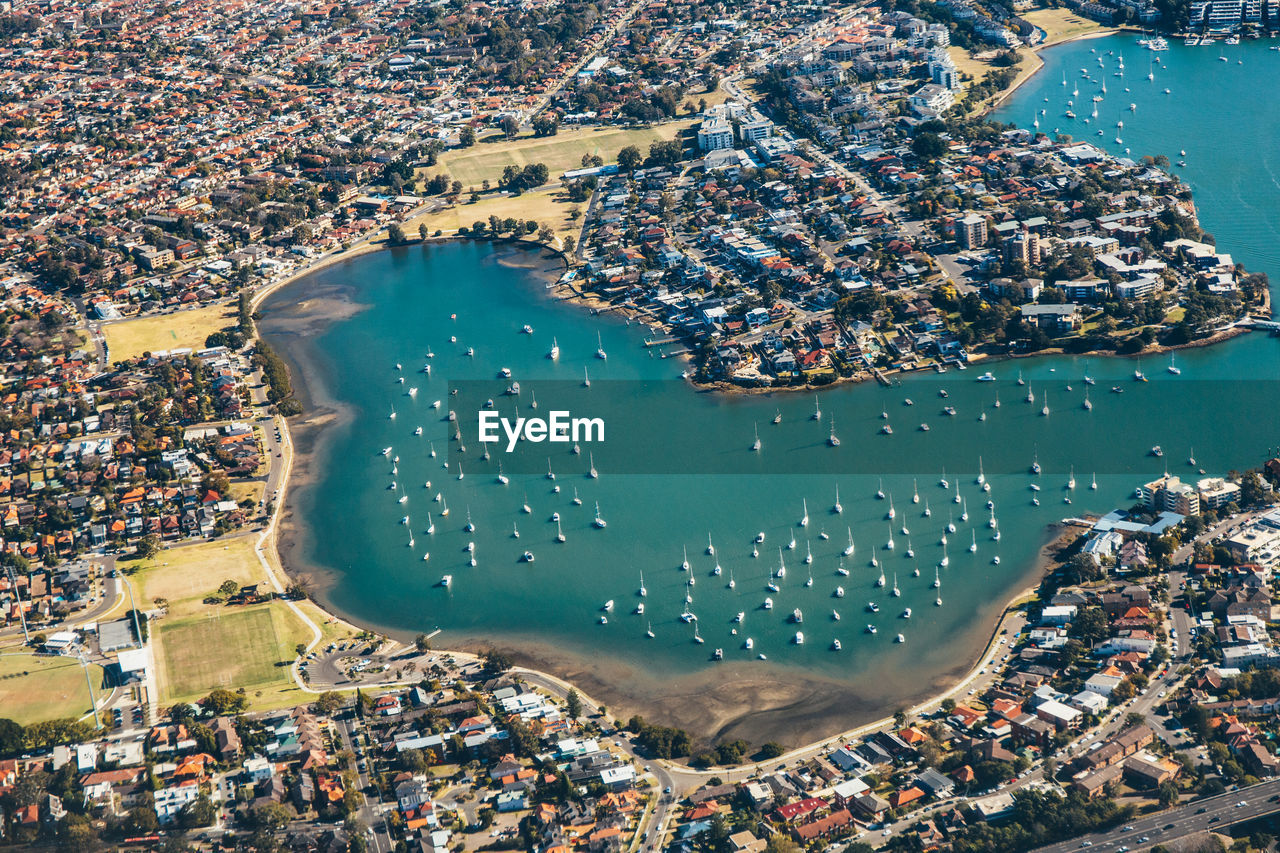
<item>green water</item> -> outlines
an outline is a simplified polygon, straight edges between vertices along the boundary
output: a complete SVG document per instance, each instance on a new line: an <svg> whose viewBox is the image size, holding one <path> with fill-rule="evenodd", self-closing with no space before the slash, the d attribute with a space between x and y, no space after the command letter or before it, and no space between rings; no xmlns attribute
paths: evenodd
<svg viewBox="0 0 1280 853"><path fill-rule="evenodd" d="M1168 357L1147 358L1141 365L1151 382L1134 382L1135 361L1057 357L1002 363L905 379L901 387L847 386L822 392L823 416L835 415L841 447L827 447L829 424L812 422L813 394L732 396L698 393L678 380L684 364L642 346L648 330L547 298L540 278L496 262L497 248L461 243L372 254L318 274L316 281L344 284L367 309L307 342L331 395L354 408L354 422L334 430L323 459L323 477L296 507L312 531L306 559L333 572L327 600L357 620L404 631L443 629L439 643L534 639L588 659L613 660L672 678L712 666L711 651L722 647L726 661L845 680L877 693L901 695L966 662L995 609L1023 583L1050 521L1129 504L1133 487L1168 470L1189 479L1256 464L1277 440L1271 425L1277 341L1256 333L1211 349L1179 352L1180 377L1167 372ZM1004 119L1035 115L1045 91L1060 97L1060 65L1077 71L1093 53L1124 47L1134 92L1125 95L1126 144L1155 153L1185 148L1203 223L1236 258L1267 272L1277 237L1274 216L1241 212L1269 208L1274 142L1260 133L1233 147L1220 142L1243 115L1208 115L1204 104L1236 103L1258 84L1258 68L1280 62L1263 44L1238 47L1246 66L1216 62L1217 49L1170 49L1153 87L1145 79L1148 54L1120 37L1048 51L1048 68L1006 107ZM451 406L448 383L492 379L505 366L523 386L519 401L494 393L499 411L531 414L529 391L608 421L607 440L573 456L563 444L484 460L473 437L462 455L442 414ZM948 536L939 608L933 583L949 514L958 530ZM795 537L777 593L765 589L783 548ZM306 284L270 299L266 313L286 312ZM703 645L679 619L689 591ZM462 425L474 433L474 388L465 385L471 409L458 408ZM986 500L994 500L1002 538L992 542ZM1083 409L1085 371L1094 377L1091 412ZM979 460L993 488L984 494L975 482ZM889 523L878 488L892 496L896 517ZM380 451L388 445L399 458L397 474ZM951 501L958 483L970 516ZM857 553L841 558L851 527ZM554 337L562 352L558 362L545 357ZM753 538L762 530L767 540L752 558ZM1034 457L1044 468L1038 479L1027 471ZM555 511L568 541L556 543ZM601 607L611 598L616 605L600 625ZM596 503L609 526L593 527ZM975 381L990 366L999 382ZM788 621L797 606L804 611L802 626ZM587 477L589 449L600 477ZM749 450L757 424L763 449ZM884 411L895 433L880 435ZM837 486L844 513L831 512ZM501 457L509 485L496 481ZM452 512L440 518L439 491ZM596 359L597 335L609 358ZM430 348L432 375L421 374ZM806 500L810 523L798 526ZM637 597L642 571L648 597ZM704 553L710 533L717 556ZM938 485L944 466L951 489ZM593 386L580 387L585 367Z"/></svg>

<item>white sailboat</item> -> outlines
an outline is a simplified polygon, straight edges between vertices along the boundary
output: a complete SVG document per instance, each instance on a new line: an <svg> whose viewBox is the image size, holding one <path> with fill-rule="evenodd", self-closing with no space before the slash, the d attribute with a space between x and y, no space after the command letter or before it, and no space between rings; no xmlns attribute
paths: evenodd
<svg viewBox="0 0 1280 853"><path fill-rule="evenodd" d="M854 555L855 549L855 545L851 531L851 527L847 527L848 535L848 543L842 553L846 557Z"/></svg>
<svg viewBox="0 0 1280 853"><path fill-rule="evenodd" d="M595 516L593 522L594 526L599 529L603 529L607 526L607 522L602 518L598 502L595 502Z"/></svg>
<svg viewBox="0 0 1280 853"><path fill-rule="evenodd" d="M601 335L598 330L598 348L595 354L596 359L607 360L607 354L603 347Z"/></svg>
<svg viewBox="0 0 1280 853"><path fill-rule="evenodd" d="M835 514L840 514L844 511L839 497L838 483L835 487L835 501L832 508Z"/></svg>
<svg viewBox="0 0 1280 853"><path fill-rule="evenodd" d="M762 444L758 432L758 425L756 425L755 430L755 436L753 444L751 446L751 451L760 452Z"/></svg>

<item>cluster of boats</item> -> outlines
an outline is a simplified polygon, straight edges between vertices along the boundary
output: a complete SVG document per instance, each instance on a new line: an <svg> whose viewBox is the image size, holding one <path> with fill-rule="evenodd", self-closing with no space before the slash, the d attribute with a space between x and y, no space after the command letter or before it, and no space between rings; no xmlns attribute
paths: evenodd
<svg viewBox="0 0 1280 853"><path fill-rule="evenodd" d="M801 512L786 540L777 546L777 563L760 579L759 571L751 573L762 583L761 598L753 610L770 612L779 606L786 593L789 568L785 562L790 552L805 574L798 585L811 589L818 583L813 574L817 563L830 561L827 571L832 572L830 596L834 605L822 621L831 627L842 623L841 602L847 597L853 571L845 565L857 552L851 525L847 526L847 543L837 555L815 556L810 533L812 526L807 498L802 498ZM971 520L967 497L957 482L953 483L943 471L937 483L951 505L937 539L938 552L931 586L935 593L934 605L942 608L943 573L952 565L948 549L957 537L969 554L979 553L978 530L985 526L984 537L998 546L1001 536L991 485L980 458L974 483L989 517ZM906 515L896 507L893 494L885 492L883 480L871 499L883 503L887 535L882 545L871 547L867 561L870 573L863 577L873 590L882 591L895 599L902 596L898 573L883 566L881 561L896 551L912 562L906 564L912 577L920 578L922 573ZM695 570L686 545L677 569L685 575L681 585L683 602L677 620L691 631L691 641L698 645L706 644L694 606L694 593L703 570ZM408 548L416 550L415 534L435 535L436 520L451 517L445 490L426 480L422 486L434 508L427 512L427 524L416 530L408 511L401 509L400 525L406 527ZM736 590L740 582L751 582L745 577L736 577L733 567L724 569L710 532L704 552L709 559L706 577L715 578L729 591ZM745 634L749 610L738 610L725 630L741 649L764 661L768 657L755 638ZM410 495L400 478L400 458L390 445L380 452L389 465L389 490L400 507L410 503ZM631 615L645 619L647 638L657 638L651 613L646 610L649 593L642 573ZM800 606L794 606L784 620L791 628L790 645L809 645L813 637L805 634L805 614ZM826 428L828 446L840 447L833 414L825 416L817 396L810 419ZM920 519L931 519L934 512L914 481L909 501L919 508ZM1039 506L1041 467L1035 453L1030 467L1032 502ZM749 557L758 559L768 537L763 529L748 539ZM594 616L599 625L608 625L615 616L615 599L608 599ZM567 542L560 511L552 512L546 521L556 527L555 542ZM838 518L846 512L836 485L827 517ZM459 482L466 477L460 462L441 461L441 467ZM1093 409L1088 389L1096 384L1085 365L1082 408ZM562 494L562 486L549 459L545 478L554 494ZM468 538L464 550L468 565L478 566L476 538ZM945 389L938 390L943 416L957 416ZM455 413L450 409L444 420L455 425L454 439L460 452L465 452ZM591 526L601 531L609 525L595 501ZM1025 401L1033 405L1037 400L1036 394L1019 371L1015 384L1026 387ZM509 488L512 479L498 461L494 484ZM475 534L480 527L468 507L464 510L466 534ZM1070 504L1076 481L1073 469L1063 488L1065 502ZM912 607L895 608L898 624L908 623L913 617ZM583 477L592 480L599 478L593 456L587 453L589 462ZM516 562L533 564L537 558L532 549L521 550ZM1040 387L1041 415L1051 414L1045 388ZM881 603L873 599L866 603L866 612L873 617L881 611ZM877 636L880 628L873 619L865 623L864 634ZM448 590L454 582L454 574L443 574L437 585ZM832 636L827 647L834 651L843 650L842 638ZM585 506L576 486L572 486L572 506ZM997 377L990 370L977 378L979 382L996 383ZM882 432L891 434L888 412L881 412ZM433 354L430 349L422 372L430 379ZM520 510L525 516L533 513L526 491ZM969 524L970 542L965 544L958 523ZM559 343L554 339L547 358L559 359ZM752 450L760 453L762 445L757 425ZM905 630L892 631L896 643L906 643ZM724 659L726 649L722 646L713 650L711 659ZM514 539L522 538L518 522L513 525L509 536ZM438 458L434 443L427 441L429 459ZM1182 372L1171 357L1168 369L1172 375ZM409 387L405 395L417 401L418 387ZM1140 366L1134 372L1134 380L1146 381ZM595 357L607 359L601 340ZM990 564L1000 565L1000 554L991 553ZM824 528L817 535L821 542L831 538ZM782 422L781 409L773 418L774 425ZM1000 405L998 390L991 408L998 409ZM423 436L423 427L413 429L413 436ZM902 403L910 408L916 404L907 397ZM440 410L441 400L430 404L431 409ZM1097 489L1096 476L1090 481L1089 488ZM430 551L423 551L422 560L430 560ZM804 536L802 552L796 535ZM397 374L403 373L403 365L395 364ZM928 422L920 424L920 430L929 430ZM404 376L397 376L397 384L404 385ZM532 335L532 329L526 326L521 332ZM526 405L537 407L536 397ZM504 378L511 378L508 369L503 371ZM486 447L482 459L490 460ZM982 412L979 420L985 420L988 413ZM397 417L393 407L390 419Z"/></svg>

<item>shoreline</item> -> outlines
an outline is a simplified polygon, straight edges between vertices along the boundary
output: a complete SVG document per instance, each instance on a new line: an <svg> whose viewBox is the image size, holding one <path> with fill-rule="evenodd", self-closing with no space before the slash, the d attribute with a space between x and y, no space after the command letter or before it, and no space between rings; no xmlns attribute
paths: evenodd
<svg viewBox="0 0 1280 853"><path fill-rule="evenodd" d="M970 682L987 657L996 636L1010 613L1008 605L990 608L995 620L984 618L959 640L967 649L960 662L892 698L859 690L857 684L789 668L741 664L677 675L651 675L624 659L601 660L533 638L494 634L479 637L455 636L444 645L469 657L492 647L508 653L519 666L554 680L574 684L624 719L635 713L689 730L701 743L740 737L758 743L777 739L789 746L825 739L852 726L876 725L891 706L925 707L938 702ZM325 390L306 347L320 326L362 310L355 288L314 280L288 304L322 310L323 316L285 319L273 314L272 329L263 332L289 364L305 413L286 422L287 472L269 538L276 562L287 576L304 576L315 581L314 604L329 617L355 631L373 630L399 640L412 640L412 631L391 630L345 613L341 603L328 597L331 575L304 558L309 532L304 521L308 490L314 487L335 427L350 423L351 413ZM552 259L539 251L540 263L513 263L511 256L496 261L525 268L549 278ZM1046 564L1040 555L1021 577L1034 585L1042 578ZM272 292L306 277L301 275L276 284ZM1025 583L1019 580L1013 601L1026 595ZM280 327L293 323L291 334ZM525 245L511 252L528 252Z"/></svg>

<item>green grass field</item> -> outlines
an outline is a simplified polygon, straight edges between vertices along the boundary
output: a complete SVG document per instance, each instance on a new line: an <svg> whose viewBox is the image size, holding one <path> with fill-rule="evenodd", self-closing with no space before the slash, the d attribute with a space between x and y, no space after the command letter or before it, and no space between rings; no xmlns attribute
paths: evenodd
<svg viewBox="0 0 1280 853"><path fill-rule="evenodd" d="M444 171L467 187L480 187L485 179L497 184L506 165L522 166L541 162L548 167L552 180L556 181L564 171L580 168L583 155L598 155L607 163L615 163L618 151L629 145L634 145L647 155L649 145L655 141L672 139L694 124L694 120L681 120L639 129L611 128L562 129L555 137L522 137L511 141L492 136L481 140L474 147L448 151L441 154L437 166L426 172L431 175Z"/></svg>
<svg viewBox="0 0 1280 853"><path fill-rule="evenodd" d="M76 659L27 656L15 657L8 656L10 652L21 653L13 648L0 657L0 710L0 716L8 717L23 725L50 719L78 718L91 712L89 693L81 666ZM99 691L103 676L101 667L94 665L88 669L95 689Z"/></svg>
<svg viewBox="0 0 1280 853"><path fill-rule="evenodd" d="M165 697L167 701L202 697L215 687L248 689L287 677L287 669L277 666L278 661L294 659L294 650L282 648L271 607L235 611L225 610L217 617L199 617L156 626L161 649L158 657L164 672Z"/></svg>

